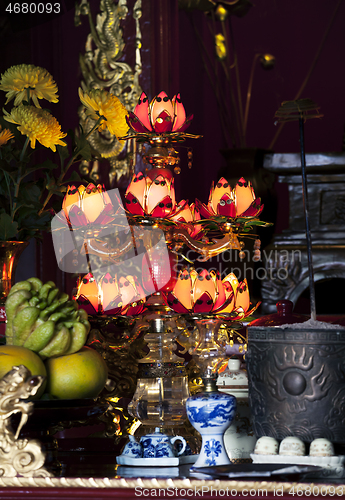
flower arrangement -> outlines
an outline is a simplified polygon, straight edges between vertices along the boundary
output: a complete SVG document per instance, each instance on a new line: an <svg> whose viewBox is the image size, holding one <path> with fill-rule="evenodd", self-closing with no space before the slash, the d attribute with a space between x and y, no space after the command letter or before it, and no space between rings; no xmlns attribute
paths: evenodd
<svg viewBox="0 0 345 500"><path fill-rule="evenodd" d="M92 129L86 134L81 130L79 134L63 132L59 123L49 110L41 108L40 101L44 100L50 103L58 103L57 84L47 70L30 64L22 64L9 68L0 78L0 90L6 92L6 105L14 99L11 111L4 110L0 122L0 241L12 240L25 241L33 237L40 238L43 231L49 230L52 215L54 211L53 195L63 196L69 184L82 181L79 176L71 167L83 159L91 161L91 148L87 140L90 134L96 129L108 129L110 133L119 137L126 134L128 127L126 121L127 111L117 97L105 90L93 89L89 91L79 90L79 97L93 123ZM38 144L58 155L59 160L56 164L49 156L41 163L35 163L35 152L39 149ZM71 154L65 139L68 134L71 139Z"/></svg>

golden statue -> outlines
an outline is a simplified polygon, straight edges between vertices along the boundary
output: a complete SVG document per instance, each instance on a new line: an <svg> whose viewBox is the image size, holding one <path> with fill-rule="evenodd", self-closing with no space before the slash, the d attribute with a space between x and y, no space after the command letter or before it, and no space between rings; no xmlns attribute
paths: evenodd
<svg viewBox="0 0 345 500"><path fill-rule="evenodd" d="M45 460L45 455L42 450L41 444L38 440L30 439L19 439L19 435L22 428L26 423L33 410L34 403L26 400L36 394L44 379L42 376L32 376L30 371L24 365L16 366L3 377L0 381L0 476L5 477L13 477L17 476L26 477L46 477L52 475L43 467ZM18 413L22 414L15 434L12 428L11 421L11 416Z"/></svg>

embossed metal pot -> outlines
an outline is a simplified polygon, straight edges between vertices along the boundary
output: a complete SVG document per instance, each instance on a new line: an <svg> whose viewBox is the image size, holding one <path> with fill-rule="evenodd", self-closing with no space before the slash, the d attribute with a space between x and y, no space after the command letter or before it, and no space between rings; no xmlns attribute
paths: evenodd
<svg viewBox="0 0 345 500"><path fill-rule="evenodd" d="M249 402L253 419L253 427L257 438L266 435L280 440L290 435L297 436L306 442L310 442L316 438L325 437L334 443L345 444L345 329L314 329L253 326L248 328L248 349L246 360L249 382Z"/></svg>

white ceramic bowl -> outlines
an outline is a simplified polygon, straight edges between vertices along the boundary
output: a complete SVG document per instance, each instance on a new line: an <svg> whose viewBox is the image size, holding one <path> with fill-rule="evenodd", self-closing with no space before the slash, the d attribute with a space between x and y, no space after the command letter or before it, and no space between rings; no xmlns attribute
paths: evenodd
<svg viewBox="0 0 345 500"><path fill-rule="evenodd" d="M304 456L306 452L305 445L303 441L297 437L293 436L291 436L284 438L281 442L279 448L279 455L292 456Z"/></svg>
<svg viewBox="0 0 345 500"><path fill-rule="evenodd" d="M278 453L279 444L277 440L274 438L266 436L261 436L257 441L255 445L254 452L255 454L262 455L277 455Z"/></svg>
<svg viewBox="0 0 345 500"><path fill-rule="evenodd" d="M324 438L320 438L313 440L310 445L309 454L311 456L317 457L328 456L334 456L334 448L332 443L328 440Z"/></svg>

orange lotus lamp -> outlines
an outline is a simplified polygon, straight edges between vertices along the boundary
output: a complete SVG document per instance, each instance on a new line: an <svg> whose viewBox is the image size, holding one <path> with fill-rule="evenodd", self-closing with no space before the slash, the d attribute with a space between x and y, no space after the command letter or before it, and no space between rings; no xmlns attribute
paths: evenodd
<svg viewBox="0 0 345 500"><path fill-rule="evenodd" d="M92 274L88 273L80 281L74 298L80 307L86 310L89 315L129 315L129 316L141 314L145 308L146 295L136 277L128 275L118 278L107 273L97 281Z"/></svg>

